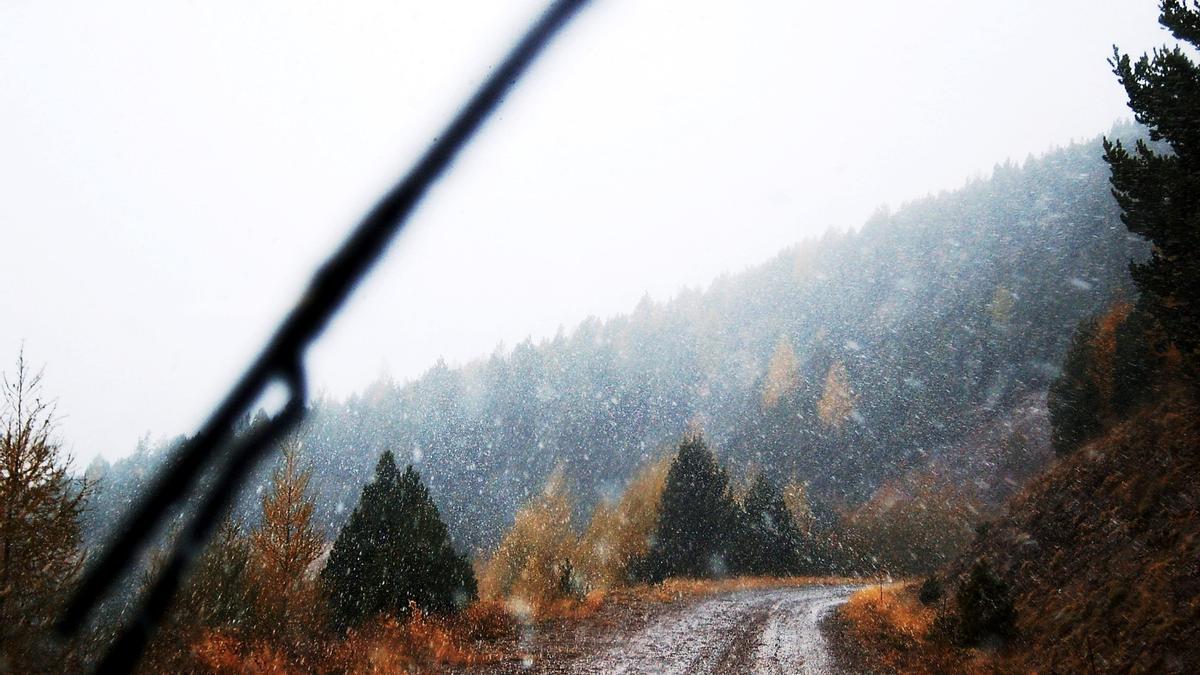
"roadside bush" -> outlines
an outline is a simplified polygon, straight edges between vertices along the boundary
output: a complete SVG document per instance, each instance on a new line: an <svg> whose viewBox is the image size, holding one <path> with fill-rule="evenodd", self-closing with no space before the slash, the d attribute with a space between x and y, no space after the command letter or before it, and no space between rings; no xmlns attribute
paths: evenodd
<svg viewBox="0 0 1200 675"><path fill-rule="evenodd" d="M941 580L935 575L930 575L922 584L918 593L918 598L923 605L930 606L941 600L944 594L943 586Z"/></svg>
<svg viewBox="0 0 1200 675"><path fill-rule="evenodd" d="M961 642L968 646L1003 643L1016 635L1016 613L1007 584L992 572L985 562L976 563L967 579L959 588L956 595L956 602L958 610L958 631Z"/></svg>

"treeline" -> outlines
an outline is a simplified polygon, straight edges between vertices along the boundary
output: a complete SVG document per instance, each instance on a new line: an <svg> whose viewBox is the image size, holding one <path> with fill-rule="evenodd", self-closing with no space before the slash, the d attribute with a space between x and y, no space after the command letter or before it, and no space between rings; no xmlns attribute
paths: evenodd
<svg viewBox="0 0 1200 675"><path fill-rule="evenodd" d="M580 534L572 526L572 497L562 470L555 471L542 494L523 506L497 548L481 564L481 590L485 597L515 599L532 612L544 611L562 600L579 599L592 592L672 577L717 578L746 575L777 576L812 574L827 568L805 526L811 524L802 485L793 484L782 490L760 472L739 493L700 434L686 435L675 452L644 467L619 498L598 505Z"/></svg>
<svg viewBox="0 0 1200 675"><path fill-rule="evenodd" d="M470 561L452 547L449 532L418 473L410 466L401 472L391 452L384 452L345 525L331 543L313 519L316 508L311 462L298 432L282 439L267 488L258 498L258 516L250 527L236 513L225 520L200 556L151 641L141 667L145 672L330 672L401 671L440 657L427 652L452 644L467 644L476 631L494 631L508 619L486 606L473 605L478 591ZM140 620L129 611L144 587L109 602L81 637L65 642L52 629L87 560L81 524L95 494L95 484L68 472L69 460L54 437L55 413L41 390L41 375L30 370L21 354L12 377L2 378L0 414L0 670L7 672L78 672L90 669L125 624ZM169 533L133 580L136 587L155 580L173 535ZM456 624L426 618L456 615ZM386 660L379 662L379 644L386 645Z"/></svg>
<svg viewBox="0 0 1200 675"><path fill-rule="evenodd" d="M331 536L315 521L321 498L312 487L312 455L302 430L281 441L278 460L249 521L243 508L223 523L151 644L144 667L153 671L274 668L354 670L368 667L386 642L391 666L402 667L446 658L445 649L464 649L460 662L476 658L466 646L480 636L511 630L514 621L562 611L600 591L669 579L915 572L941 564L971 537L975 511L969 498L948 485L918 479L892 483L863 505L823 522L811 509L808 484L796 478L781 486L764 471L730 471L698 432L686 433L673 452L646 463L622 490L597 504L584 527L575 529L577 507L565 465L555 470L543 491L525 504L497 545L473 566L452 544L451 532L418 472L410 465L401 471L392 452L383 452L342 527ZM22 579L22 589L44 589L38 604L0 596L0 608L13 611L4 645L7 662L41 668L50 663L74 669L94 658L128 616L117 602L86 638L62 650L49 639L49 624L84 560L80 524L95 486L70 477L50 434L53 419L45 408L29 407L24 363L19 363L17 383L9 396L4 450L18 462L44 467L20 501L42 505L0 528L6 550L46 563L40 552L58 556ZM837 371L826 380L821 407L833 419L849 417L854 397ZM153 579L159 556L152 555L144 580ZM15 576L20 570L6 566L0 572Z"/></svg>
<svg viewBox="0 0 1200 675"><path fill-rule="evenodd" d="M864 505L824 525L814 517L803 481L792 481L780 486L767 474L758 470L734 479L699 432L688 432L673 452L643 466L622 493L599 503L581 529L574 526L575 504L564 468L556 469L540 494L521 507L497 547L478 564L482 597L510 601L529 613L553 612L563 603L622 586L660 582L670 578L713 579L741 576L909 575L934 569L962 551L974 537L979 510L970 497L950 484L935 484L926 478L892 486Z"/></svg>
<svg viewBox="0 0 1200 675"><path fill-rule="evenodd" d="M596 506L581 533L572 526L574 503L564 469L555 470L542 493L523 506L496 548L474 565L452 545L451 534L419 473L410 465L401 470L392 451L383 452L343 527L330 539L315 522L319 496L312 488L312 456L300 431L282 438L267 487L257 497L256 519L248 525L237 512L223 521L179 592L164 622L154 633L141 667L147 672L399 670L448 662L470 664L481 657L474 644L512 633L517 622L569 610L597 592L673 578L813 575L862 569L861 552L837 545L839 531L819 528L809 507L805 485L797 480L780 487L762 471L734 480L698 431L685 434L674 452L646 464L620 493ZM12 670L80 670L92 663L131 616L132 603L110 605L86 636L66 646L55 641L50 628L85 559L80 526L94 487L67 474L67 460L52 439L53 415L39 400L37 383L20 360L14 384L8 387L1 460L36 471L7 471L2 493L5 519L0 525L0 576L10 584L0 598L4 622L0 655ZM148 585L157 575L163 553L152 553L137 582ZM169 534L160 544L164 553L174 536Z"/></svg>
<svg viewBox="0 0 1200 675"><path fill-rule="evenodd" d="M602 321L594 318L543 342L525 341L458 368L441 362L410 382L383 379L344 401L315 401L305 442L314 454L312 488L319 496L314 519L330 538L340 528L382 449L402 449L420 469L459 544L478 553L493 548L512 517L559 464L572 476L575 516L584 517L699 416L731 469L740 473L759 465L775 482L805 481L817 519L829 524L917 466L959 453L964 439L1054 379L1074 325L1102 309L1118 292L1133 297L1125 261L1145 258L1147 247L1123 229L1109 190L1099 140L1063 148L1023 163L999 165L989 179L878 214L857 231L833 234L794 246L759 267L718 279L705 290L688 290L667 302L643 301L628 314ZM162 454L148 444L139 455L93 469L105 484L85 533L99 538ZM240 507L251 521L257 505L249 498ZM1140 131L1122 126L1114 134L1133 139ZM256 483L266 486L270 472L264 468Z"/></svg>

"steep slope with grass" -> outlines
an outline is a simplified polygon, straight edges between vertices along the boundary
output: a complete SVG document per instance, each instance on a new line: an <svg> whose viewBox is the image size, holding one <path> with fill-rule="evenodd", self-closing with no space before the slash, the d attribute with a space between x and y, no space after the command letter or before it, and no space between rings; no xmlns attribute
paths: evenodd
<svg viewBox="0 0 1200 675"><path fill-rule="evenodd" d="M969 669L985 672L1103 673L1193 673L1200 669L1200 477L1200 405L1183 389L1178 387L1056 463L1013 500L1007 514L984 527L968 551L939 574L940 594L920 603L920 583L863 593L846 606L835 625L847 644L842 651L850 666L864 671L917 673ZM955 596L972 571L980 564L1004 584L1016 615L1016 636L1006 643L987 639L970 647L960 632L964 613Z"/></svg>
<svg viewBox="0 0 1200 675"><path fill-rule="evenodd" d="M1015 500L1008 515L992 524L950 574L961 577L970 561L983 560L1011 587L1019 630L1027 647L1018 661L1025 665L1049 664L1060 672L1193 672L1200 667L1200 479L1200 405L1182 390L1176 390L1059 462Z"/></svg>

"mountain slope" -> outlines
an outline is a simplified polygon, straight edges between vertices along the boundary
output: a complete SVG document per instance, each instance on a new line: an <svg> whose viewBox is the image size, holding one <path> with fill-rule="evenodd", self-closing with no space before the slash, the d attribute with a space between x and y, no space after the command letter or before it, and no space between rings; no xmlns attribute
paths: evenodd
<svg viewBox="0 0 1200 675"><path fill-rule="evenodd" d="M590 318L570 333L536 344L529 341L458 368L440 363L412 383L379 382L346 401L317 401L310 416L305 447L314 463L319 519L332 533L347 517L380 452L389 448L421 470L460 545L478 548L493 544L517 507L561 463L574 485L580 511L620 490L625 480L695 419L701 419L725 460L741 467L760 465L782 480L791 476L812 482L814 498L830 505L859 503L883 482L960 451L965 438L1047 388L1074 325L1130 286L1123 265L1146 250L1120 224L1097 141L1067 147L1023 164L998 166L991 178L875 216L859 232L827 235L791 248L757 268L719 279L704 291L687 290L666 304L644 300L631 314L602 321ZM144 469L145 457L107 468L112 481ZM104 514L129 497L120 490L109 490ZM253 513L252 494L243 503Z"/></svg>
<svg viewBox="0 0 1200 675"><path fill-rule="evenodd" d="M1024 672L1050 664L1051 672L1193 672L1200 659L1200 522L1195 518L1200 505L1200 451L1200 407L1186 391L1178 387L1156 403L1149 405L1053 466L1012 501L1005 516L995 521L947 573L953 581L963 578L976 561L982 560L1012 589L1020 641L1005 660L1005 672Z"/></svg>

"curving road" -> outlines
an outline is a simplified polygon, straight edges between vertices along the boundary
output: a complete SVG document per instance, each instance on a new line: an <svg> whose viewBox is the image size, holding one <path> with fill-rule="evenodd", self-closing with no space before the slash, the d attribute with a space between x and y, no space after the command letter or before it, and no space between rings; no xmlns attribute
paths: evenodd
<svg viewBox="0 0 1200 675"><path fill-rule="evenodd" d="M582 674L617 673L692 674L753 673L757 674L810 673L823 675L831 671L832 664L818 623L829 611L846 600L858 588L853 586L809 586L789 588L740 591L704 600L659 617L617 645L601 653L584 657L571 665L570 672Z"/></svg>

